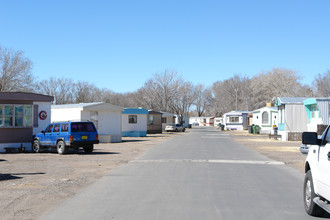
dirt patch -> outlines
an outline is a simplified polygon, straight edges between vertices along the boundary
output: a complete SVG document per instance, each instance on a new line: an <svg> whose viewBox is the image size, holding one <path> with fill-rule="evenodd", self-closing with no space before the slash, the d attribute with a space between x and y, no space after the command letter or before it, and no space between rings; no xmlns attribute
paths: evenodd
<svg viewBox="0 0 330 220"><path fill-rule="evenodd" d="M257 151L266 156L277 161L283 162L287 165L292 167L304 173L304 163L307 155L300 152L300 148L301 142L299 141L282 141L273 139L269 139L268 135L250 134L246 131L226 131L234 140L252 149Z"/></svg>
<svg viewBox="0 0 330 220"><path fill-rule="evenodd" d="M33 153L22 153L0 154L0 164L1 168L0 179L0 213L1 219L37 219L45 212L83 189L105 175L111 170L129 162L135 159L149 148L159 143L178 135L185 135L182 133L168 133L164 134L153 134L146 137L135 138L123 137L123 143L100 144L96 145L93 154L86 154L82 151L76 152L77 151L70 152L66 155L59 155L55 152Z"/></svg>

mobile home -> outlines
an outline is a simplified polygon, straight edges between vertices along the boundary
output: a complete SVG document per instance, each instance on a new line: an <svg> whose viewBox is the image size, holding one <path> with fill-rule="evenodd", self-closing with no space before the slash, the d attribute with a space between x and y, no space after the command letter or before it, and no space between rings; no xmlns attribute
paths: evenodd
<svg viewBox="0 0 330 220"><path fill-rule="evenodd" d="M147 136L147 122L148 118L147 117L149 114L148 110L143 108L125 108L122 113L122 136L127 137L143 137Z"/></svg>
<svg viewBox="0 0 330 220"><path fill-rule="evenodd" d="M226 131L227 130L247 130L248 128L248 114L251 112L247 111L233 111L226 113L223 117L223 118Z"/></svg>
<svg viewBox="0 0 330 220"><path fill-rule="evenodd" d="M32 148L33 135L34 135L42 131L50 123L51 111L51 102L55 99L51 96L43 95L42 94L18 92L1 92L0 95L0 152L4 152L7 150L11 150L11 148L30 151Z"/></svg>
<svg viewBox="0 0 330 220"><path fill-rule="evenodd" d="M260 129L260 134L270 134L274 132L274 130L273 128L278 126L278 111L276 107L266 107L268 106L261 108L253 111L253 124L259 126L261 130Z"/></svg>
<svg viewBox="0 0 330 220"><path fill-rule="evenodd" d="M62 105L51 105L52 112L52 116L51 118L52 122L61 121L92 121L95 125L97 129L99 134L99 138L100 142L105 143L116 143L122 141L122 136L121 131L122 127L121 122L121 113L124 108L107 103L99 102L93 103L68 104Z"/></svg>

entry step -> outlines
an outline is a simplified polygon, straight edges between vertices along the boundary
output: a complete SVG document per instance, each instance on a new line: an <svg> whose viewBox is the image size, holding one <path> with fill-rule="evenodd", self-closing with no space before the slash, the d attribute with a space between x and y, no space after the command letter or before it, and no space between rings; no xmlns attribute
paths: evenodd
<svg viewBox="0 0 330 220"><path fill-rule="evenodd" d="M320 197L315 197L313 200L316 204L329 213L330 213L330 203L327 202L320 199Z"/></svg>

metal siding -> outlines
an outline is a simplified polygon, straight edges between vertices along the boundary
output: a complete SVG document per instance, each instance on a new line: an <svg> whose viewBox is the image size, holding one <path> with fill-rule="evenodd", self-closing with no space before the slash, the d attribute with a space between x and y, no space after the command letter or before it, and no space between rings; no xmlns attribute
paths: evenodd
<svg viewBox="0 0 330 220"><path fill-rule="evenodd" d="M300 132L307 131L307 125L309 122L309 121L305 107L303 104L297 105L295 104L291 105L287 104L285 107L285 129L286 131L295 132Z"/></svg>
<svg viewBox="0 0 330 220"><path fill-rule="evenodd" d="M330 102L328 101L318 101L317 103L318 109L320 113L321 119L322 117L323 124L329 124L330 120L329 115L329 104Z"/></svg>

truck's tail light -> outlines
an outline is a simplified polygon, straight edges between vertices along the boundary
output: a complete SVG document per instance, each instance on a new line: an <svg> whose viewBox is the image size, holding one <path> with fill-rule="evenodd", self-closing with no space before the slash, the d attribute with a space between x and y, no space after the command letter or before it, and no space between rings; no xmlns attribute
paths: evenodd
<svg viewBox="0 0 330 220"><path fill-rule="evenodd" d="M73 136L71 134L69 137L69 141L73 141Z"/></svg>
<svg viewBox="0 0 330 220"><path fill-rule="evenodd" d="M97 141L99 139L99 135L97 133L96 138Z"/></svg>

